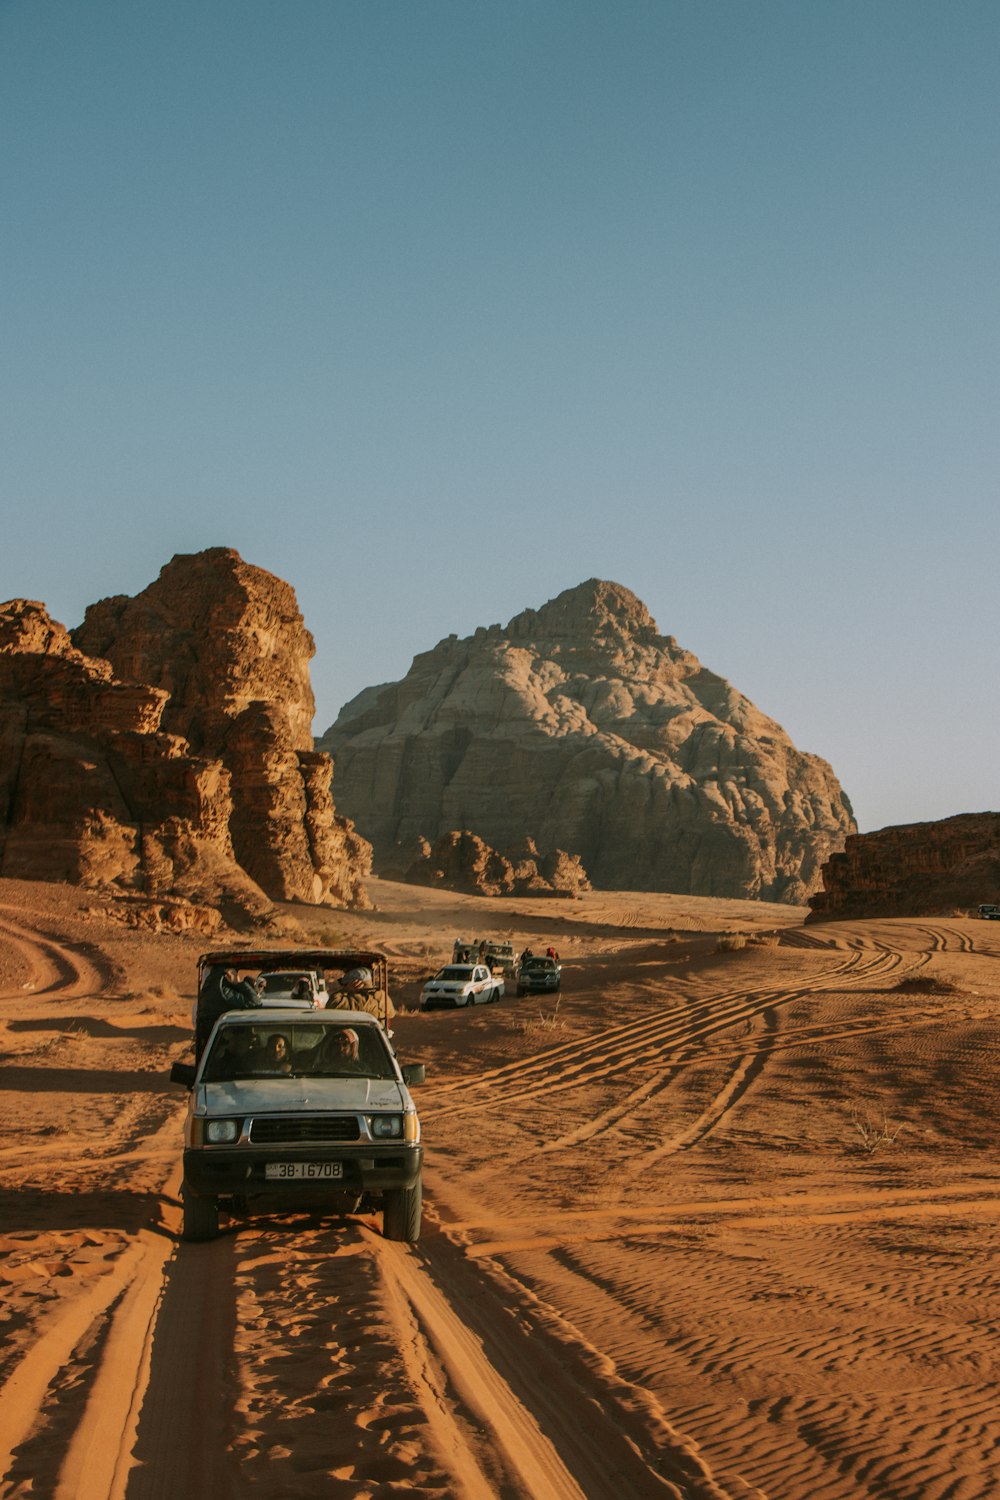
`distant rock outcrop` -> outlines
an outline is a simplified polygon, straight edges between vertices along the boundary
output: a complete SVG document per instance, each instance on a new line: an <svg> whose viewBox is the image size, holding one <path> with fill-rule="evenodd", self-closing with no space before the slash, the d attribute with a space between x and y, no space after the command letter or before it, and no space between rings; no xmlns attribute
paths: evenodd
<svg viewBox="0 0 1000 1500"><path fill-rule="evenodd" d="M90 658L74 647L67 631L37 601L13 600L0 606L0 872L7 877L58 880L90 886L115 885L152 894L169 892L251 916L261 915L270 903L235 861L227 827L231 808L228 774L216 760L192 755L184 740L159 728L167 696L161 689L117 679L108 661Z"/></svg>
<svg viewBox="0 0 1000 1500"><path fill-rule="evenodd" d="M257 917L270 909L270 898L363 906L372 850L346 819L336 816L330 792L332 761L314 750L309 729L313 708L307 665L313 649L289 586L224 549L175 558L136 600L120 597L92 606L79 630L68 633L36 601L12 600L0 608L0 874L114 887L155 897L180 896L194 903ZM172 927L189 918L172 909L157 919Z"/></svg>
<svg viewBox="0 0 1000 1500"><path fill-rule="evenodd" d="M523 840L521 847L507 856L490 847L479 837L466 831L451 831L440 836L431 847L421 839L416 857L398 871L398 878L410 883L433 886L487 896L571 896L592 888L579 860L559 849L549 856L541 855L531 840Z"/></svg>
<svg viewBox="0 0 1000 1500"><path fill-rule="evenodd" d="M897 826L847 838L844 851L834 854L822 868L823 890L810 898L810 921L873 916L947 915L958 909L973 909L981 903L1000 903L1000 813L960 814L944 820Z"/></svg>
<svg viewBox="0 0 1000 1500"><path fill-rule="evenodd" d="M855 827L849 803L827 762L797 750L781 727L657 628L643 604L621 585L592 579L542 606L461 640L452 636L417 657L404 680L358 695L318 743L335 757L339 804L379 850L468 829L496 850L509 848L526 836L545 849L563 849L577 857L598 887L651 889L704 895L802 902L818 884L820 866Z"/></svg>
<svg viewBox="0 0 1000 1500"><path fill-rule="evenodd" d="M82 650L106 658L120 675L166 690L163 728L184 737L195 752L217 759L229 771L232 802L229 829L237 861L268 895L277 899L356 904L363 899L364 878L370 869L370 849L345 819L336 817L330 790L332 763L327 755L314 752L311 726L315 706L308 673L315 644L302 619L292 588L274 575L247 564L232 549L214 548L198 554L175 556L156 581L134 598L115 596L90 607L72 639Z"/></svg>

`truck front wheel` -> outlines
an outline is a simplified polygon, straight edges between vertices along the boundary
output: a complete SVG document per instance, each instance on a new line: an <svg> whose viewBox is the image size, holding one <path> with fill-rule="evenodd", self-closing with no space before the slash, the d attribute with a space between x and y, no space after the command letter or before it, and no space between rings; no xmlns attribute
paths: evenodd
<svg viewBox="0 0 1000 1500"><path fill-rule="evenodd" d="M213 1240L219 1233L219 1219L218 1200L214 1197L196 1197L184 1186L182 1190L183 1214L183 1240L191 1242Z"/></svg>
<svg viewBox="0 0 1000 1500"><path fill-rule="evenodd" d="M422 1211L422 1183L419 1178L412 1189L387 1189L383 1195L383 1234L386 1239L414 1243L418 1241L420 1234Z"/></svg>

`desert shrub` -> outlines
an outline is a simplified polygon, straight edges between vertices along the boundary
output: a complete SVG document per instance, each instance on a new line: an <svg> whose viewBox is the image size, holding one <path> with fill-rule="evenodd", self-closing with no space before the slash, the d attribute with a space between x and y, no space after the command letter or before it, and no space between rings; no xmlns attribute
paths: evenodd
<svg viewBox="0 0 1000 1500"><path fill-rule="evenodd" d="M716 944L715 952L722 952L742 950L747 946L747 935L742 933L730 933L721 935Z"/></svg>
<svg viewBox="0 0 1000 1500"><path fill-rule="evenodd" d="M748 946L764 949L776 949L779 945L779 934L772 932L763 932L749 935L747 939Z"/></svg>
<svg viewBox="0 0 1000 1500"><path fill-rule="evenodd" d="M147 992L150 998L175 1003L181 1003L185 998L172 983L153 984Z"/></svg>
<svg viewBox="0 0 1000 1500"><path fill-rule="evenodd" d="M325 926L310 930L309 940L314 946L336 950L345 950L353 947L345 938L343 932L333 928Z"/></svg>
<svg viewBox="0 0 1000 1500"><path fill-rule="evenodd" d="M535 1017L525 1017L521 1022L521 1032L526 1035L536 1031L550 1031L564 1028L565 1023L559 1016L561 997L559 995L552 1010L547 1013L540 1009Z"/></svg>
<svg viewBox="0 0 1000 1500"><path fill-rule="evenodd" d="M956 986L950 982L930 976L916 975L899 980L893 987L896 992L919 994L951 994L956 992Z"/></svg>
<svg viewBox="0 0 1000 1500"><path fill-rule="evenodd" d="M878 1111L866 1106L851 1104L850 1116L853 1144L859 1149L870 1155L879 1150L893 1145L903 1128L903 1123L890 1128L884 1108Z"/></svg>

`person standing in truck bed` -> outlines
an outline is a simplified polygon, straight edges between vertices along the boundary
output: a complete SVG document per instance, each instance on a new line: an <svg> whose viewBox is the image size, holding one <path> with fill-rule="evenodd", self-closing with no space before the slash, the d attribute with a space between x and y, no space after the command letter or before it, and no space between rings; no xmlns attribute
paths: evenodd
<svg viewBox="0 0 1000 1500"><path fill-rule="evenodd" d="M384 1017L387 1023L397 1012L387 992L375 988L371 971L367 968L355 968L344 974L328 1003L328 1009L344 1008L364 1011L374 1015L381 1021Z"/></svg>
<svg viewBox="0 0 1000 1500"><path fill-rule="evenodd" d="M261 998L252 982L248 979L238 981L235 969L216 965L207 972L196 1002L195 1033L195 1063L199 1061L218 1017L227 1011L236 1009L259 1008L262 1004Z"/></svg>

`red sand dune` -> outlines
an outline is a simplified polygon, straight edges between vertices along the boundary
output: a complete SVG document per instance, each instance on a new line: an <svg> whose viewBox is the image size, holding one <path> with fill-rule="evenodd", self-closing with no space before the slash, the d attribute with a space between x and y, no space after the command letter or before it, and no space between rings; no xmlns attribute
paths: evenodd
<svg viewBox="0 0 1000 1500"><path fill-rule="evenodd" d="M382 1240L376 1219L258 1218L234 1223L207 1246L178 1242L181 1097L165 1073L187 1050L197 939L138 933L108 921L97 898L65 888L0 881L0 991L3 1037L0 1456L4 1498L321 1497L762 1497L772 1500L971 1500L1000 1494L997 1106L1000 925L945 917L801 926L803 911L705 899L596 892L577 901L493 902L373 882L376 912L336 916L337 940L386 948L404 1005L459 934L557 943L565 963L564 995L457 1012L399 1015L397 1050L428 1065L419 1097L427 1149L425 1235L415 1249ZM780 932L769 941L719 952L720 933ZM330 928L330 913L301 908L295 917Z"/></svg>

